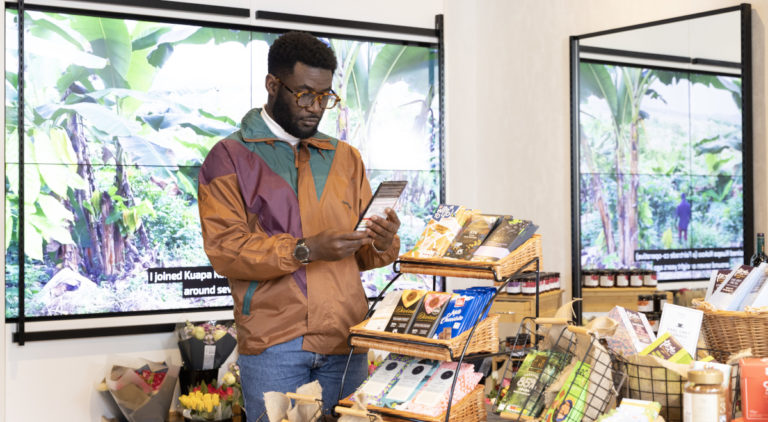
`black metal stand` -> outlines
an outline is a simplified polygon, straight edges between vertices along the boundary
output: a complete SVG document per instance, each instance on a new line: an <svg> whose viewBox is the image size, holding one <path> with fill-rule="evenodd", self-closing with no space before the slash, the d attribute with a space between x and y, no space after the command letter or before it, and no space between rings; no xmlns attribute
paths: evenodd
<svg viewBox="0 0 768 422"><path fill-rule="evenodd" d="M451 361L456 361L457 365L449 395L448 404L444 421L449 422L454 392L462 363L466 357L478 358L497 355L499 354L481 354L467 355L466 352L477 326L491 306L500 292L504 291L511 280L535 263L536 283L536 299L535 316L539 317L539 297L540 263L539 257L535 257L523 265L514 273L505 277L500 277L493 266L483 267L444 263L429 263L430 266L477 270L482 269L488 270L493 276L494 281L504 283L499 286L494 294L479 314L470 331L461 353L457 360L452 351L447 345L416 341L409 339L399 339L359 333L351 333L347 340L350 350L341 383L338 400L342 400L342 393L349 365L354 349L352 338L356 337L377 340L395 341L400 343L431 347L438 349L448 349ZM370 318L378 302L382 300L385 293L402 274L399 267L402 262L410 263L406 260L398 260L393 263L393 269L396 275L384 288L370 306L364 320ZM420 419L416 419L388 413L386 417L417 422L424 422ZM333 409L334 416L338 416Z"/></svg>

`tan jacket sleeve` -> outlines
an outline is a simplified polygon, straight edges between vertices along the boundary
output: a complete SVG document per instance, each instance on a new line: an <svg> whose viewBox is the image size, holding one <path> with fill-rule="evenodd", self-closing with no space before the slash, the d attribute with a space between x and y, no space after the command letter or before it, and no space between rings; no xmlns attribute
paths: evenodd
<svg viewBox="0 0 768 422"><path fill-rule="evenodd" d="M205 164L201 170L201 182L198 188L198 201L204 249L215 271L220 274L229 278L264 281L276 278L295 271L302 265L292 256L297 239L289 234L281 234L269 236L261 229L256 215L247 213L244 202L241 196L236 174L233 172L218 176L203 184ZM220 156L216 164L227 165L226 161Z"/></svg>

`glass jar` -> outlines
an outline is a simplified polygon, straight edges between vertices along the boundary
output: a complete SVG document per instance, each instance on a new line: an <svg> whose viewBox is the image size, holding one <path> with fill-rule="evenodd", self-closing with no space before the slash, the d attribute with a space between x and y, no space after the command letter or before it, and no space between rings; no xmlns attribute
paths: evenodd
<svg viewBox="0 0 768 422"><path fill-rule="evenodd" d="M646 313L654 311L653 295L638 295L638 305L637 310L640 312L644 312Z"/></svg>
<svg viewBox="0 0 768 422"><path fill-rule="evenodd" d="M606 288L615 287L615 272L611 270L605 270L600 273L599 278L599 286Z"/></svg>
<svg viewBox="0 0 768 422"><path fill-rule="evenodd" d="M685 387L683 394L683 422L720 422L727 420L726 411L726 392L722 385L723 375L720 371L712 369L706 369L704 370L692 370L688 372L688 382Z"/></svg>
<svg viewBox="0 0 768 422"><path fill-rule="evenodd" d="M582 273L582 286L591 288L595 287L599 287L599 275L597 271L593 270L583 270Z"/></svg>
<svg viewBox="0 0 768 422"><path fill-rule="evenodd" d="M512 279L514 280L510 280L507 286L507 293L512 294L520 294L522 291L522 281L519 279Z"/></svg>
<svg viewBox="0 0 768 422"><path fill-rule="evenodd" d="M630 269L624 269L616 271L615 280L615 287L630 287Z"/></svg>
<svg viewBox="0 0 768 422"><path fill-rule="evenodd" d="M643 279L643 285L647 287L656 287L658 283L657 280L657 276L655 271L651 270L647 270L644 274Z"/></svg>
<svg viewBox="0 0 768 422"><path fill-rule="evenodd" d="M643 278L644 270L636 269L630 271L630 287L643 287Z"/></svg>
<svg viewBox="0 0 768 422"><path fill-rule="evenodd" d="M536 287L537 283L535 277L527 276L522 281L522 295L536 295ZM541 293L541 289L539 292Z"/></svg>
<svg viewBox="0 0 768 422"><path fill-rule="evenodd" d="M647 312L646 314L645 312L646 318L651 328L654 333L658 333L660 323L661 313L662 312Z"/></svg>

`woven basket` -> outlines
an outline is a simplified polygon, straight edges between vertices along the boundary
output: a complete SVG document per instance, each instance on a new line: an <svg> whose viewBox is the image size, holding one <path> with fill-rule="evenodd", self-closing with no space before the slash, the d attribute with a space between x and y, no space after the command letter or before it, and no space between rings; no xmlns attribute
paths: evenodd
<svg viewBox="0 0 768 422"><path fill-rule="evenodd" d="M457 337L447 340L434 339L408 334L399 334L382 331L368 330L364 328L368 320L350 328L350 341L352 346L370 348L397 353L410 356L445 361L449 361L459 357L469 336L470 330L466 330ZM466 353L497 353L499 349L498 324L500 315L496 314L491 314L478 324L467 349ZM380 337L376 339L356 336L361 334ZM403 340L420 342L426 344L412 344L403 342Z"/></svg>
<svg viewBox="0 0 768 422"><path fill-rule="evenodd" d="M742 311L732 311L712 310L702 301L694 300L693 305L704 312L703 329L708 348L726 352L730 354L750 348L754 357L768 357L768 313L750 313Z"/></svg>
<svg viewBox="0 0 768 422"><path fill-rule="evenodd" d="M494 279L498 280L513 274L525 264L538 256L539 264L541 268L542 250L541 234L535 234L528 240L508 255L498 261L492 262L485 262L455 259L450 259L442 257L422 258L409 257L401 255L399 259L401 273L406 273L486 279Z"/></svg>
<svg viewBox="0 0 768 422"><path fill-rule="evenodd" d="M479 384L475 389L464 397L457 403L451 407L450 421L467 422L484 421L487 419L487 415L484 404L484 385ZM438 422L445 421L445 413L437 417L369 405L367 409L381 414L384 421L396 421L401 422L405 418L415 419L427 422ZM347 398L340 401L339 405L351 407L353 402Z"/></svg>

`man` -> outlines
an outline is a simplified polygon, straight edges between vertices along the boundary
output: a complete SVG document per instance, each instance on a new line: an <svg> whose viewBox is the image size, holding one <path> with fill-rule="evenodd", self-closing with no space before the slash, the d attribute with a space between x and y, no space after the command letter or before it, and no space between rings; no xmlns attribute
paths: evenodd
<svg viewBox="0 0 768 422"><path fill-rule="evenodd" d="M317 379L322 387L325 413L336 403L349 349L346 344L349 327L362 321L368 307L359 272L389 264L398 256L400 242L396 234L400 223L395 211L387 209L387 218L374 218L365 231L353 230L372 193L359 152L348 144L316 131L325 109L333 108L340 100L331 88L337 58L329 47L307 33L290 32L277 39L269 50L265 86L269 97L263 109L251 109L242 120L241 129L212 147L199 173L199 206L205 250L216 272L228 277L234 301L234 315L238 330L239 363L247 416L256 420L264 413L263 393L271 391L288 392ZM366 353L354 355L345 379L344 396L351 394L367 375Z"/></svg>
<svg viewBox="0 0 768 422"><path fill-rule="evenodd" d="M683 243L683 241L687 242L687 236L688 228L690 221L692 213L691 204L686 199L686 194L682 192L681 197L681 201L678 205L676 209L676 215L678 223L678 241Z"/></svg>

